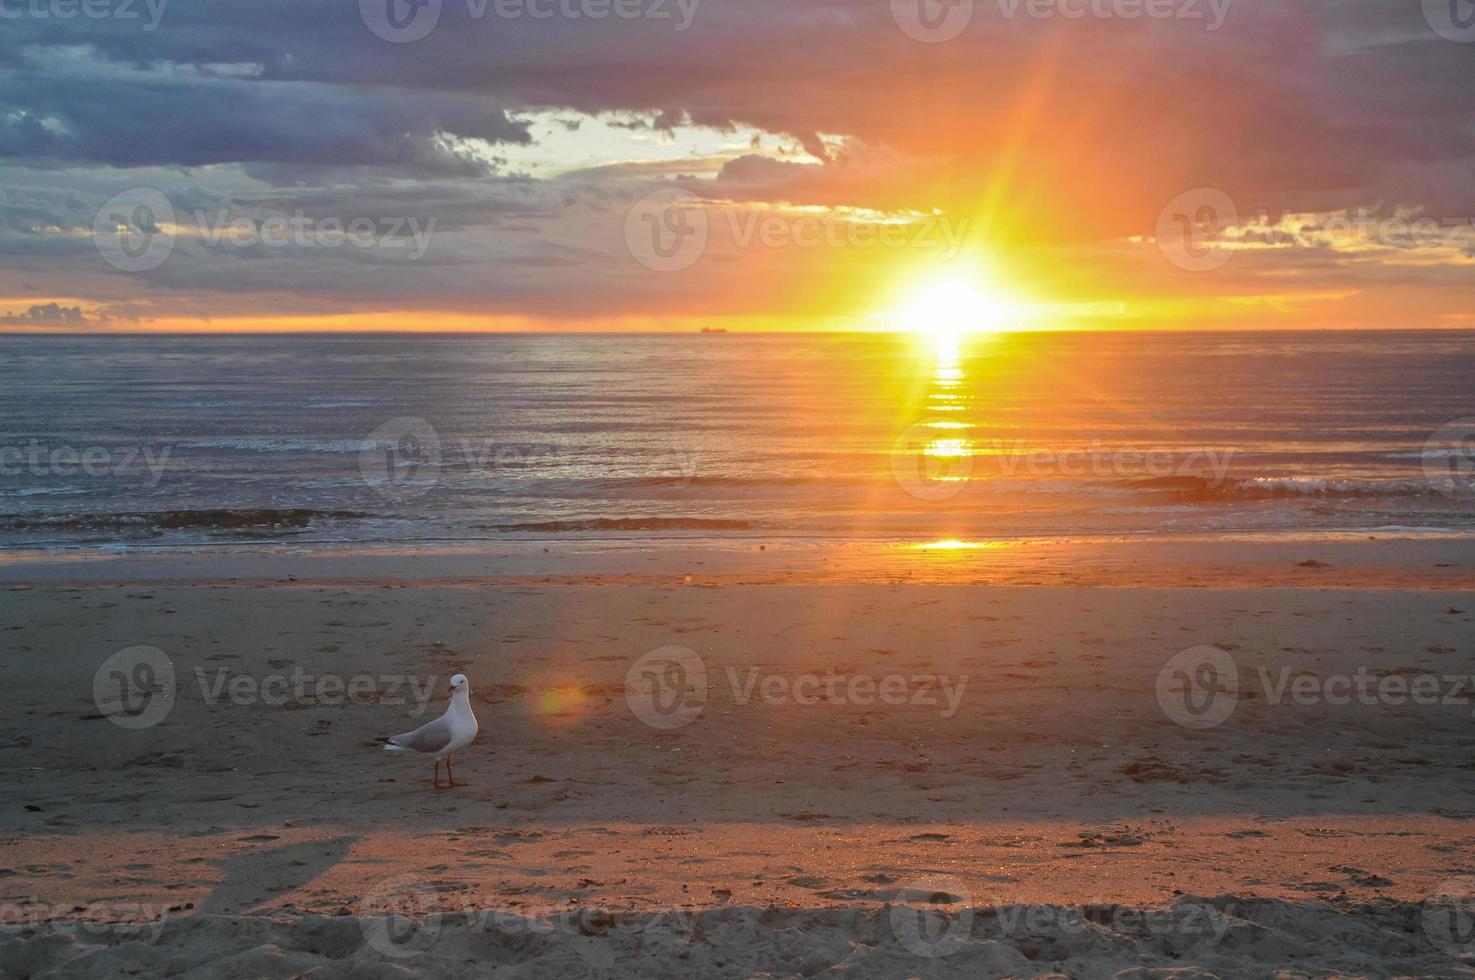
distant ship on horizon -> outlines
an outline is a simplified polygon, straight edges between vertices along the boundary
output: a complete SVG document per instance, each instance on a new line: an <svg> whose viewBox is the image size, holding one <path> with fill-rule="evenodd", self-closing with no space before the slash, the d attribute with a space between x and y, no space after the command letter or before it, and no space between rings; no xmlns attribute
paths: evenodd
<svg viewBox="0 0 1475 980"><path fill-rule="evenodd" d="M729 331L725 328L716 328L709 326L704 326L700 332L704 334L724 334Z"/></svg>

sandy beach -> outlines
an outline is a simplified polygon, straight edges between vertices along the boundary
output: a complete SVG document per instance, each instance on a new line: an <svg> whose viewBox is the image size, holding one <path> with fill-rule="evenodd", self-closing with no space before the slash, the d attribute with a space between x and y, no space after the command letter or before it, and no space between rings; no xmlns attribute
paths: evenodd
<svg viewBox="0 0 1475 980"><path fill-rule="evenodd" d="M334 567L280 552L197 559L236 575L207 578L188 560L129 559L124 582L108 581L107 562L8 563L0 590L7 689L0 740L6 758L0 959L11 976L156 974L257 976L446 974L749 975L943 976L1470 975L1467 897L1475 804L1468 750L1475 691L1473 559L1452 560L1448 543L1397 544L1403 576L1356 563L1357 543L1102 551L1074 585L888 584L884 567L815 584L745 584L757 559L775 576L816 556L763 552L658 555L633 583L582 549L502 563L480 577L426 557ZM432 790L428 762L382 752L375 738L412 728L444 711L450 675L467 673L482 732L455 764L460 788ZM163 652L171 673L141 716L112 715L104 660L142 646ZM1206 648L1233 661L1206 714L1174 684L1173 657ZM684 695L663 701L646 685L651 656L683 668ZM1286 584L1245 588L1235 570L1248 562L1284 568ZM1167 566L1195 588L1161 585ZM957 565L993 563L980 549Z"/></svg>
<svg viewBox="0 0 1475 980"><path fill-rule="evenodd" d="M810 0L0 0L0 980L405 980L501 977L547 980L1258 980L1475 978L1475 0Z"/></svg>

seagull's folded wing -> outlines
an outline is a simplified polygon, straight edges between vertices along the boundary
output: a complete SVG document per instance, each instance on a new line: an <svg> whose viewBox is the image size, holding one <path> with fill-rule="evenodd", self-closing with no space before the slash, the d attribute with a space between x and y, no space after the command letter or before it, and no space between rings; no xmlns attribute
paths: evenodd
<svg viewBox="0 0 1475 980"><path fill-rule="evenodd" d="M405 749L427 754L439 752L452 742L452 730L449 720L446 716L442 717L430 722L411 732L395 736L389 739L389 744Z"/></svg>

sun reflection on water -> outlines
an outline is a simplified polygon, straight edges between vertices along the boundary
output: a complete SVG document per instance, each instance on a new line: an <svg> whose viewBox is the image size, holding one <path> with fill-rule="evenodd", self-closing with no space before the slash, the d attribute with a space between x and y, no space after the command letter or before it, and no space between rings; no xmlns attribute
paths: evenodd
<svg viewBox="0 0 1475 980"><path fill-rule="evenodd" d="M963 366L962 338L952 334L940 334L933 337L933 363L929 387L924 400L925 412L961 413L965 411L971 399L966 387L967 375ZM924 456L938 460L958 460L972 458L973 442L969 435L973 427L970 422L939 418L929 418L924 415L921 423L927 428L940 430L938 437L927 442L922 451ZM966 473L961 476L942 474L939 479L967 479Z"/></svg>
<svg viewBox="0 0 1475 980"><path fill-rule="evenodd" d="M913 550L930 551L965 551L1004 548L1018 543L999 540L969 541L957 539L945 539L941 540L918 543L910 546Z"/></svg>

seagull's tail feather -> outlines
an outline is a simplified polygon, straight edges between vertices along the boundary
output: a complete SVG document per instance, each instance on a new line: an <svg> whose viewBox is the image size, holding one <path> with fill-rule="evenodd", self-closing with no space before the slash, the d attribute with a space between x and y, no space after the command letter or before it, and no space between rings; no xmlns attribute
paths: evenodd
<svg viewBox="0 0 1475 980"><path fill-rule="evenodd" d="M395 740L403 736L394 736L392 737L381 737L376 740L382 742L384 751L401 752L414 751L402 745L396 744Z"/></svg>

